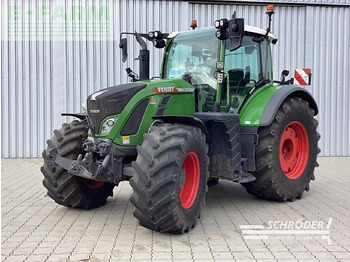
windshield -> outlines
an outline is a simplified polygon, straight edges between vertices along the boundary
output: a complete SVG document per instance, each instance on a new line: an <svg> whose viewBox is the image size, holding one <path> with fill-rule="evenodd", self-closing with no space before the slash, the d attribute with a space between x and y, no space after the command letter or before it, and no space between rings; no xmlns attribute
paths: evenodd
<svg viewBox="0 0 350 262"><path fill-rule="evenodd" d="M207 28L194 31L184 32L174 38L168 51L165 67L164 79L182 78L183 74L190 74L193 85L202 85L209 86L215 89L217 84L214 74L216 70L216 62L218 61L219 53L219 42L215 35L215 28Z"/></svg>

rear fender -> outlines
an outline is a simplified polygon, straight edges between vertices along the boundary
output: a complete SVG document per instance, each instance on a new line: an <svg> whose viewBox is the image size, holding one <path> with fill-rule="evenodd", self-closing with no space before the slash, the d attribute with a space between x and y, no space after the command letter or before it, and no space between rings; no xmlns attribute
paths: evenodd
<svg viewBox="0 0 350 262"><path fill-rule="evenodd" d="M260 94L256 94L247 102L240 115L241 133L242 158L247 159L246 163L245 170L250 171L255 171L255 148L258 141L258 131L259 127L267 126L271 124L275 118L278 110L285 100L290 97L299 97L308 102L310 107L313 109L316 116L318 113L318 107L312 95L306 89L296 86L285 86L279 87L270 86L263 90L259 90Z"/></svg>
<svg viewBox="0 0 350 262"><path fill-rule="evenodd" d="M284 101L289 97L299 97L307 101L312 109L315 111L315 115L319 114L318 113L318 108L316 103L314 99L310 93L303 88L296 86L275 86L269 85L269 86L262 88L254 93L245 104L240 113L240 122L241 126L257 126L255 127L263 126L267 126L271 124L278 110Z"/></svg>
<svg viewBox="0 0 350 262"><path fill-rule="evenodd" d="M314 110L316 116L318 113L318 108L316 103L314 99L310 93L306 90L303 88L296 86L288 86L288 88L282 88L278 89L268 102L263 112L262 116L260 120L259 126L266 126L270 125L273 121L278 110L282 104L287 98L292 97L299 97L308 102L310 107Z"/></svg>

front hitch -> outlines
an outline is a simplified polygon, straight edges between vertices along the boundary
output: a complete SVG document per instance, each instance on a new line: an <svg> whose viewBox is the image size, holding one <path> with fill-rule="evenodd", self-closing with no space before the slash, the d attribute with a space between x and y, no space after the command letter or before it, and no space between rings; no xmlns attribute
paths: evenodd
<svg viewBox="0 0 350 262"><path fill-rule="evenodd" d="M114 182L114 176L108 173L108 166L111 161L111 155L106 155L102 163L96 162L93 157L93 153L88 153L83 156L81 153L76 160L72 160L58 155L57 148L54 148L49 151L49 157L58 165L62 167L67 170L70 174L84 178L98 181L109 182Z"/></svg>

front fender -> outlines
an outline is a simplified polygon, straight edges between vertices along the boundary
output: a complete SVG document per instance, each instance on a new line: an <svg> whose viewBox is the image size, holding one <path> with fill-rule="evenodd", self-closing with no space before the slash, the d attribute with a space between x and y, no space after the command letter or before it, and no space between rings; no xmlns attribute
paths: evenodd
<svg viewBox="0 0 350 262"><path fill-rule="evenodd" d="M209 144L210 140L209 139L209 134L207 129L205 125L202 121L202 120L196 117L182 116L154 116L151 118L155 120L159 120L162 122L172 124L176 123L193 126L200 128L204 134L205 134L207 143Z"/></svg>

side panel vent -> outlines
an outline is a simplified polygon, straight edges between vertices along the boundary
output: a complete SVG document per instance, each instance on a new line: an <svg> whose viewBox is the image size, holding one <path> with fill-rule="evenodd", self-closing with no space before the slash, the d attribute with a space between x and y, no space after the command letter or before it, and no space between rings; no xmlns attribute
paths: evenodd
<svg viewBox="0 0 350 262"><path fill-rule="evenodd" d="M121 131L120 134L124 136L125 135L132 135L137 133L141 122L142 120L149 101L146 99L137 105L137 106L132 113L124 126Z"/></svg>
<svg viewBox="0 0 350 262"><path fill-rule="evenodd" d="M170 100L171 96L164 96L161 100L159 104L159 106L164 106L168 104Z"/></svg>

